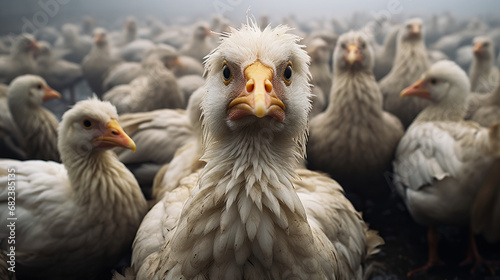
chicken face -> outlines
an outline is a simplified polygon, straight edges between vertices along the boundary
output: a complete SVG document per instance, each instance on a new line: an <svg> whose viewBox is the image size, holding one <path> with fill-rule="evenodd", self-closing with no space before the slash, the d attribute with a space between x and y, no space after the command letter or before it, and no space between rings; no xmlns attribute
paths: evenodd
<svg viewBox="0 0 500 280"><path fill-rule="evenodd" d="M69 148L74 152L79 154L84 153L90 153L93 151L97 151L114 147L118 147L130 149L135 152L136 146L132 139L125 133L117 121L118 116L115 107L108 102L101 102L96 99L90 99L88 100L79 102L69 111L63 115L63 119L58 130L60 131L64 128L65 134L59 134L59 146L63 145L63 147Z"/></svg>
<svg viewBox="0 0 500 280"><path fill-rule="evenodd" d="M101 28L96 28L94 32L94 35L93 40L95 44L99 46L103 46L107 44L107 33L105 29Z"/></svg>
<svg viewBox="0 0 500 280"><path fill-rule="evenodd" d="M194 35L196 38L203 39L206 37L211 35L211 32L209 26L205 23L199 23L197 27L196 27L194 31Z"/></svg>
<svg viewBox="0 0 500 280"><path fill-rule="evenodd" d="M334 52L334 63L335 69L342 71L350 69L367 69L371 70L373 68L374 62L373 50L366 36L361 32L351 31L340 36Z"/></svg>
<svg viewBox="0 0 500 280"><path fill-rule="evenodd" d="M60 94L56 91L50 88L46 83L44 79L38 76L32 75L23 75L13 80L10 86L9 91L9 95L14 95L8 98L13 99L18 99L21 103L25 104L31 108L35 108L40 106L44 102L56 98L60 98Z"/></svg>
<svg viewBox="0 0 500 280"><path fill-rule="evenodd" d="M467 98L467 96L457 96L463 92L468 92L470 85L468 78L465 72L457 65L453 62L444 60L436 63L415 83L401 92L401 97L412 96L428 99L434 102L440 102L444 100L455 101L459 99Z"/></svg>
<svg viewBox="0 0 500 280"><path fill-rule="evenodd" d="M402 35L402 39L406 41L417 40L421 40L423 37L423 23L421 19L419 18L414 18L406 21L403 25L399 32L401 37Z"/></svg>
<svg viewBox="0 0 500 280"><path fill-rule="evenodd" d="M310 109L310 73L308 68L309 58L304 50L297 43L299 38L294 35L287 34L288 28L281 26L274 29L268 28L262 31L256 26L249 26L245 25L239 30L233 29L229 37L223 39L221 44L210 55L206 62L207 81L205 86L207 90L202 106L204 118L204 126L213 133L225 130L247 129L251 127L269 128L273 131L283 131L285 127L291 127L296 125L307 126L307 115Z"/></svg>
<svg viewBox="0 0 500 280"><path fill-rule="evenodd" d="M494 55L494 48L492 40L490 38L482 36L481 36L474 38L473 42L474 44L473 52L477 59L489 59L493 57Z"/></svg>
<svg viewBox="0 0 500 280"><path fill-rule="evenodd" d="M31 53L35 54L40 48L40 47L37 41L31 35L27 34L23 34L18 37L18 38L14 47L18 51L24 53Z"/></svg>

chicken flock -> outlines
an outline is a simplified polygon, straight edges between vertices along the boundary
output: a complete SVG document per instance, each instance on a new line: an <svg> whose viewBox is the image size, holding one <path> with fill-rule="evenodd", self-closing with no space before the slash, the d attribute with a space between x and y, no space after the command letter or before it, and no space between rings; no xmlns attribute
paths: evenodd
<svg viewBox="0 0 500 280"><path fill-rule="evenodd" d="M281 24L269 24L266 16L239 24L220 16L183 25L165 23L150 16L144 22L132 17L124 18L121 31L85 16L80 26L68 22L60 27L43 27L34 34L0 37L0 85L0 279L367 279L384 270L384 237L363 215L371 206L399 202L417 224L427 229L428 259L417 260L407 276L432 275L434 268L447 262L439 255L440 227L462 227L467 229L467 252L461 265L470 265L472 276L479 269L494 275L499 265L482 257L475 239L482 238L494 246L500 241L500 76L496 58L500 44L500 25L477 19L458 20L448 13L426 19L410 18L403 22L369 20L363 24L338 20L301 21L288 16ZM62 103L65 111L60 120L44 104L48 101Z"/></svg>

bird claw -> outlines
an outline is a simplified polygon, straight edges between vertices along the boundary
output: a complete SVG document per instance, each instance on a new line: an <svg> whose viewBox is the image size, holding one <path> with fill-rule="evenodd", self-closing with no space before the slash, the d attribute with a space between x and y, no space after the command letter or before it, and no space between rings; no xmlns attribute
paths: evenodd
<svg viewBox="0 0 500 280"><path fill-rule="evenodd" d="M438 266L445 265L445 263L439 259L435 259L437 260L429 260L426 265L423 265L425 266L413 270L407 273L407 277L409 278L413 275L420 272L424 271L428 271L430 269L435 266Z"/></svg>
<svg viewBox="0 0 500 280"><path fill-rule="evenodd" d="M482 265L486 267L492 276L496 275L495 274L495 271L493 267L496 266L500 265L500 261L490 261L486 260L481 257L476 257L470 256L460 263L460 266L462 266L473 263L473 266L470 272L471 272L472 275L480 265Z"/></svg>

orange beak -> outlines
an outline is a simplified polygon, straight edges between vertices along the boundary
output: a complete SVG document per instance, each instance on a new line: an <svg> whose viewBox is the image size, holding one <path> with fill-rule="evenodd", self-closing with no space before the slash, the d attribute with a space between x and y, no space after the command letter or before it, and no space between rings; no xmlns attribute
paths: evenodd
<svg viewBox="0 0 500 280"><path fill-rule="evenodd" d="M98 34L96 34L93 39L94 43L99 43L103 42L103 39L104 35L100 33Z"/></svg>
<svg viewBox="0 0 500 280"><path fill-rule="evenodd" d="M473 53L477 55L478 54L482 53L483 51L483 43L479 42L478 42L474 44Z"/></svg>
<svg viewBox="0 0 500 280"><path fill-rule="evenodd" d="M124 27L126 28L124 29L130 29L132 25L132 22L130 21L128 21L126 22Z"/></svg>
<svg viewBox="0 0 500 280"><path fill-rule="evenodd" d="M45 86L45 89L44 94L42 100L42 102L45 102L52 99L59 98L61 97L59 93L56 91L52 89L48 86Z"/></svg>
<svg viewBox="0 0 500 280"><path fill-rule="evenodd" d="M177 66L182 67L184 66L179 57L177 57L173 59L169 59L166 63L166 67L169 69L172 69L176 67Z"/></svg>
<svg viewBox="0 0 500 280"><path fill-rule="evenodd" d="M410 33L409 31L410 36L419 36L421 33L421 28L420 24L412 24L411 27Z"/></svg>
<svg viewBox="0 0 500 280"><path fill-rule="evenodd" d="M355 44L351 44L347 46L347 48L348 52L346 58L347 62L352 65L353 64L356 62L362 62L362 57L360 53L359 52L359 47Z"/></svg>
<svg viewBox="0 0 500 280"><path fill-rule="evenodd" d="M208 36L212 36L212 33L209 28L206 28L205 31L205 35Z"/></svg>
<svg viewBox="0 0 500 280"><path fill-rule="evenodd" d="M113 119L106 124L106 128L104 132L101 136L94 138L93 141L95 147L120 147L124 148L129 149L135 152L136 146L134 142L123 130L116 119Z"/></svg>
<svg viewBox="0 0 500 280"><path fill-rule="evenodd" d="M411 96L415 96L426 99L430 99L430 92L426 89L425 88L423 79L420 79L412 85L401 92L400 97Z"/></svg>
<svg viewBox="0 0 500 280"><path fill-rule="evenodd" d="M247 81L243 92L229 104L227 113L230 120L235 120L249 115L253 115L259 118L262 118L268 116L272 117L278 121L283 121L285 116L285 106L281 100L276 95L271 82L273 79L273 71L270 67L266 66L259 61L256 61L244 70L244 74Z"/></svg>
<svg viewBox="0 0 500 280"><path fill-rule="evenodd" d="M31 44L30 46L31 50L35 51L39 51L41 48L37 41L35 40L31 40Z"/></svg>

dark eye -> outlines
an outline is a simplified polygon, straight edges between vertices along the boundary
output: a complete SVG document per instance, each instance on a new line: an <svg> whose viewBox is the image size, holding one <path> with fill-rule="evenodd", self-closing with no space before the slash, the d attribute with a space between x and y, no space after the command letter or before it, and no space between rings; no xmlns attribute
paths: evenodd
<svg viewBox="0 0 500 280"><path fill-rule="evenodd" d="M342 49L346 49L347 47L348 46L344 43L342 43L341 46Z"/></svg>
<svg viewBox="0 0 500 280"><path fill-rule="evenodd" d="M224 60L222 68L222 73L225 86L226 85L228 85L231 81L233 77L233 76L226 62Z"/></svg>
<svg viewBox="0 0 500 280"><path fill-rule="evenodd" d="M407 25L406 27L407 29L411 29L413 27L411 25Z"/></svg>
<svg viewBox="0 0 500 280"><path fill-rule="evenodd" d="M43 86L41 85L43 84L38 84L37 87L38 90L41 90Z"/></svg>
<svg viewBox="0 0 500 280"><path fill-rule="evenodd" d="M293 63L289 62L286 67L283 74L283 79L285 83L287 86L291 84L292 72L292 64Z"/></svg>
<svg viewBox="0 0 500 280"><path fill-rule="evenodd" d="M366 48L366 43L362 42L360 45L361 50L362 49Z"/></svg>
<svg viewBox="0 0 500 280"><path fill-rule="evenodd" d="M89 129L92 128L93 124L94 123L90 120L86 118L82 120L82 125L85 129Z"/></svg>
<svg viewBox="0 0 500 280"><path fill-rule="evenodd" d="M483 47L488 47L489 45L488 41L487 43L486 41L484 44L483 42Z"/></svg>
<svg viewBox="0 0 500 280"><path fill-rule="evenodd" d="M430 82L432 85L436 85L438 83L437 79L431 79Z"/></svg>

